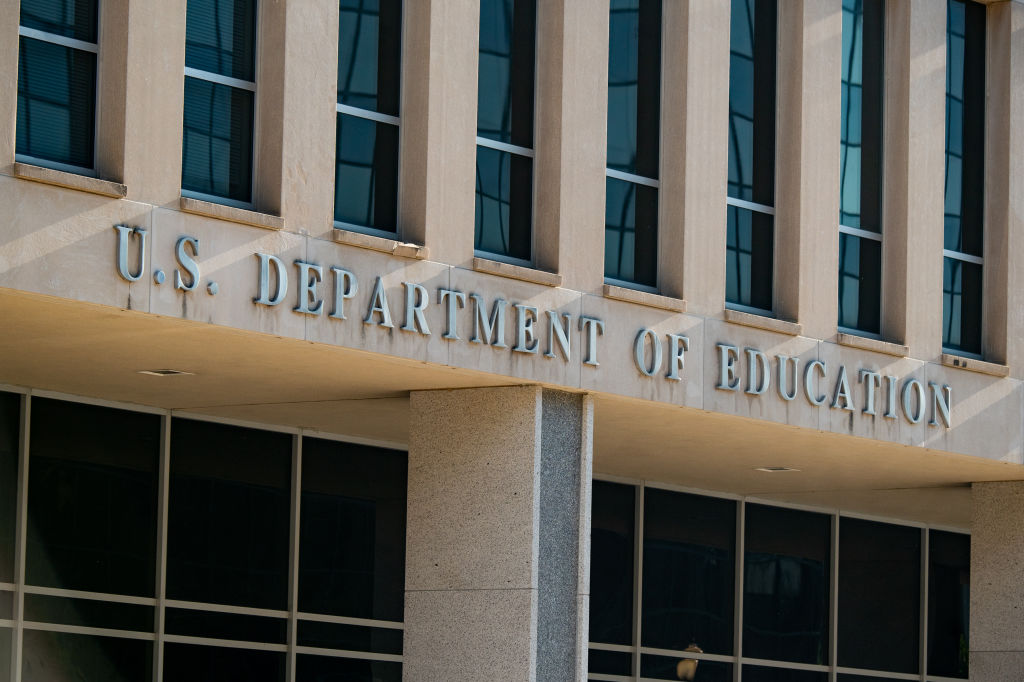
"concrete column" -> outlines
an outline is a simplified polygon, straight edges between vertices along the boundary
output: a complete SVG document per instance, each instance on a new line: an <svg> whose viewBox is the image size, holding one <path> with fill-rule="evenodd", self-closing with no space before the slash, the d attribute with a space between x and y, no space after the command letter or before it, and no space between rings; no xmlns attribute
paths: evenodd
<svg viewBox="0 0 1024 682"><path fill-rule="evenodd" d="M19 3L15 2L0 3L0 91L10 94L5 97L0 97L0 168L5 173L10 174L14 158L16 142L17 81L18 77L19 37L18 31L20 11Z"/></svg>
<svg viewBox="0 0 1024 682"><path fill-rule="evenodd" d="M1024 480L1010 482L974 483L972 487L972 512L970 622L970 679L982 682L1015 682L1021 679L1021 672L1024 667L1024 535L1019 530L1024 517Z"/></svg>
<svg viewBox="0 0 1024 682"><path fill-rule="evenodd" d="M470 680L579 681L585 680L588 614L590 510L593 412L590 397L527 386L413 393L411 399L404 653L404 679L418 682Z"/></svg>

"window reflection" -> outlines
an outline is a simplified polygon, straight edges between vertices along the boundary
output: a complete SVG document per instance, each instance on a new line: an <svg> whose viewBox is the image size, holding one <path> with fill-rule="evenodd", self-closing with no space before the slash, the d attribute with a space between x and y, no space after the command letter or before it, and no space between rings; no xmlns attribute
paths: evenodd
<svg viewBox="0 0 1024 682"><path fill-rule="evenodd" d="M377 122L364 118L339 113L337 117L336 136L336 173L334 218L340 222L390 231L394 231L397 225L398 161L398 126Z"/></svg>
<svg viewBox="0 0 1024 682"><path fill-rule="evenodd" d="M929 534L928 631L928 675L968 679L970 603L970 555L971 543L969 535L931 530Z"/></svg>
<svg viewBox="0 0 1024 682"><path fill-rule="evenodd" d="M245 202L251 201L251 177L252 167L254 94L249 91L190 77L185 77L184 137L183 144L182 188Z"/></svg>

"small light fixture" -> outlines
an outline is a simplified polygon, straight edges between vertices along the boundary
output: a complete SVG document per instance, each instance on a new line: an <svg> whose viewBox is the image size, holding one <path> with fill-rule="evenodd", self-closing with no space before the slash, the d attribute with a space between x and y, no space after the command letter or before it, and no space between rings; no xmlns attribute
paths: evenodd
<svg viewBox="0 0 1024 682"><path fill-rule="evenodd" d="M677 664L676 671L677 679L688 682L692 682L695 678L696 671L699 663L699 659L689 658L682 658ZM703 651L696 643L692 643L683 651L691 653L703 653Z"/></svg>
<svg viewBox="0 0 1024 682"><path fill-rule="evenodd" d="M180 370L170 369L152 369L150 370L141 370L137 372L140 374L163 377L165 376L188 375L194 375L194 373Z"/></svg>
<svg viewBox="0 0 1024 682"><path fill-rule="evenodd" d="M782 466L766 466L764 467L757 467L753 470L770 473L791 472L797 472L801 470L793 468Z"/></svg>

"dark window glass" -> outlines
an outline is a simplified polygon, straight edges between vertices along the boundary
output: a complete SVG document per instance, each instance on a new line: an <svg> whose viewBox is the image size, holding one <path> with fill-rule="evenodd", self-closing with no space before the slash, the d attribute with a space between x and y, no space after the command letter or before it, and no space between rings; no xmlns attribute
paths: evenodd
<svg viewBox="0 0 1024 682"><path fill-rule="evenodd" d="M101 680L112 682L137 682L151 679L152 667L152 642L138 640L65 633L24 630L23 637L22 682L49 682L53 680Z"/></svg>
<svg viewBox="0 0 1024 682"><path fill-rule="evenodd" d="M871 239L844 233L839 234L839 326L872 333L880 333L880 314L881 242Z"/></svg>
<svg viewBox="0 0 1024 682"><path fill-rule="evenodd" d="M182 189L218 196L249 203L251 197L251 179L252 169L254 92L190 77L185 77L185 91Z"/></svg>
<svg viewBox="0 0 1024 682"><path fill-rule="evenodd" d="M154 619L154 608L149 606L108 602L86 599L73 599L31 594L26 594L24 598L25 620L79 626L147 632L152 632Z"/></svg>
<svg viewBox="0 0 1024 682"><path fill-rule="evenodd" d="M402 682L402 667L400 663L394 662L361 660L357 659L309 655L299 654L296 660L296 682Z"/></svg>
<svg viewBox="0 0 1024 682"><path fill-rule="evenodd" d="M657 249L658 190L652 187L608 177L606 183L605 277L651 286L656 286Z"/></svg>
<svg viewBox="0 0 1024 682"><path fill-rule="evenodd" d="M480 15L478 110L478 136L527 148L533 147L536 0L480 0Z"/></svg>
<svg viewBox="0 0 1024 682"><path fill-rule="evenodd" d="M9 628L0 627L0 682L10 682L10 676L12 656L12 645L13 631Z"/></svg>
<svg viewBox="0 0 1024 682"><path fill-rule="evenodd" d="M789 670L781 668L749 666L743 666L742 679L746 682L827 682L830 675L826 672L821 672L798 670Z"/></svg>
<svg viewBox="0 0 1024 682"><path fill-rule="evenodd" d="M752 658L781 660L801 663L826 664L829 660L829 606L831 518L825 515L748 503L745 518L744 611L743 654Z"/></svg>
<svg viewBox="0 0 1024 682"><path fill-rule="evenodd" d="M958 349L970 352L981 352L981 321L982 265L946 257L943 260L943 345L948 348Z"/></svg>
<svg viewBox="0 0 1024 682"><path fill-rule="evenodd" d="M594 480L592 497L591 596L589 622L589 638L592 642L625 645L632 645L635 541L635 502L636 488L633 486Z"/></svg>
<svg viewBox="0 0 1024 682"><path fill-rule="evenodd" d="M93 167L95 123L96 81L96 54L26 37L19 37L16 153L32 157L88 169Z"/></svg>
<svg viewBox="0 0 1024 682"><path fill-rule="evenodd" d="M280 618L202 611L190 609L167 608L165 614L165 630L168 634L220 639L238 640L252 642L265 642L275 644L286 644L286 619Z"/></svg>
<svg viewBox="0 0 1024 682"><path fill-rule="evenodd" d="M403 617L407 473L406 453L353 444L304 438L303 451L298 605L300 611L380 620L401 621Z"/></svg>
<svg viewBox="0 0 1024 682"><path fill-rule="evenodd" d="M531 260L532 192L532 159L528 157L478 146L476 172L475 248L485 252L507 256L523 260Z"/></svg>
<svg viewBox="0 0 1024 682"><path fill-rule="evenodd" d="M205 71L246 81L255 81L255 54L256 0L188 0L186 19L186 66Z"/></svg>
<svg viewBox="0 0 1024 682"><path fill-rule="evenodd" d="M401 655L403 651L403 631L399 629L381 628L303 620L298 620L298 646L306 646L397 655Z"/></svg>
<svg viewBox="0 0 1024 682"><path fill-rule="evenodd" d="M641 677L646 679L667 680L674 680L687 679L685 675L690 670L694 670L693 680L700 682L733 682L733 666L730 664L703 660L689 659L682 655L677 657L644 655L641 660ZM680 670L684 671L684 676L680 676Z"/></svg>
<svg viewBox="0 0 1024 682"><path fill-rule="evenodd" d="M26 579L29 584L59 588L153 597L155 582L157 476L160 444L160 418L155 415L41 398L32 399L26 564Z"/></svg>
<svg viewBox="0 0 1024 682"><path fill-rule="evenodd" d="M945 677L968 678L970 584L970 535L938 531L929 531L928 674Z"/></svg>
<svg viewBox="0 0 1024 682"><path fill-rule="evenodd" d="M848 674L837 674L837 682L898 682L896 679L890 678L871 676L867 676Z"/></svg>
<svg viewBox="0 0 1024 682"><path fill-rule="evenodd" d="M612 0L610 14L608 106L608 167L614 169L649 178L658 178L660 123L661 37L662 0Z"/></svg>
<svg viewBox="0 0 1024 682"><path fill-rule="evenodd" d="M17 394L0 392L0 582L14 583L14 559L18 477L20 419L20 407L21 397Z"/></svg>
<svg viewBox="0 0 1024 682"><path fill-rule="evenodd" d="M397 224L397 195L399 130L397 126L339 113L337 117L335 202L334 217L336 221L388 231L395 231Z"/></svg>
<svg viewBox="0 0 1024 682"><path fill-rule="evenodd" d="M632 653L599 650L591 648L588 652L588 673L594 674L617 675L628 676L632 674L633 658Z"/></svg>
<svg viewBox="0 0 1024 682"><path fill-rule="evenodd" d="M682 651L692 644L707 653L732 654L733 644L736 504L732 501L648 488L645 492L643 556L642 621L642 646Z"/></svg>
<svg viewBox="0 0 1024 682"><path fill-rule="evenodd" d="M283 682L285 678L286 653L172 643L165 643L163 679L167 682L193 682L197 680L244 680L248 682Z"/></svg>
<svg viewBox="0 0 1024 682"><path fill-rule="evenodd" d="M905 673L918 672L920 609L921 531L916 528L846 518L840 521L838 583L838 666Z"/></svg>
<svg viewBox="0 0 1024 682"><path fill-rule="evenodd" d="M97 0L20 0L20 25L30 28L91 43L97 42Z"/></svg>
<svg viewBox="0 0 1024 682"><path fill-rule="evenodd" d="M0 619L9 620L13 618L13 603L14 593L9 591L0 590Z"/></svg>
<svg viewBox="0 0 1024 682"><path fill-rule="evenodd" d="M340 0L340 17L338 71L338 103L395 116L399 115L399 98L402 0Z"/></svg>
<svg viewBox="0 0 1024 682"><path fill-rule="evenodd" d="M167 597L172 599L277 609L287 608L292 436L285 434L176 418L172 423L168 525Z"/></svg>
<svg viewBox="0 0 1024 682"><path fill-rule="evenodd" d="M726 301L765 310L771 310L773 306L773 280L774 222L773 215L734 206L727 206L727 282Z"/></svg>

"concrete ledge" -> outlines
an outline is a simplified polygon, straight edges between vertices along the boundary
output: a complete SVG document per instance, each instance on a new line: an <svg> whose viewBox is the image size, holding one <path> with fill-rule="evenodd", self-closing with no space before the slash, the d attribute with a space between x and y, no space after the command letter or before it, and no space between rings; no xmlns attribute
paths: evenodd
<svg viewBox="0 0 1024 682"><path fill-rule="evenodd" d="M603 295L608 298L641 305L683 313L686 311L686 300L675 298L653 293L609 284L603 284Z"/></svg>
<svg viewBox="0 0 1024 682"><path fill-rule="evenodd" d="M730 309L726 308L724 312L724 319L728 322L794 336L799 336L802 332L802 326L798 323Z"/></svg>
<svg viewBox="0 0 1024 682"><path fill-rule="evenodd" d="M428 258L429 252L426 246L419 245L412 243L405 243L395 240L361 233L334 227L334 241L344 244L408 258L424 260Z"/></svg>
<svg viewBox="0 0 1024 682"><path fill-rule="evenodd" d="M841 345L857 348L863 350L867 350L900 357L906 357L909 352L908 346L843 332L837 333L837 342Z"/></svg>
<svg viewBox="0 0 1024 682"><path fill-rule="evenodd" d="M14 162L13 167L14 177L82 191L113 198L124 198L128 192L125 184L93 177L19 162Z"/></svg>
<svg viewBox="0 0 1024 682"><path fill-rule="evenodd" d="M180 209L184 212L191 213L272 230L284 230L284 219L280 217L247 209L243 209L213 202L187 197L180 197Z"/></svg>
<svg viewBox="0 0 1024 682"><path fill-rule="evenodd" d="M473 260L473 269L477 271L553 287L561 287L563 279L559 273L552 273L532 268L476 257Z"/></svg>
<svg viewBox="0 0 1024 682"><path fill-rule="evenodd" d="M990 375L998 377L1008 377L1010 368L1006 365L979 360L974 358L970 358L947 353L943 353L940 357L941 364L945 366L958 368Z"/></svg>

